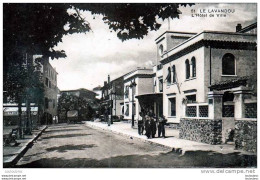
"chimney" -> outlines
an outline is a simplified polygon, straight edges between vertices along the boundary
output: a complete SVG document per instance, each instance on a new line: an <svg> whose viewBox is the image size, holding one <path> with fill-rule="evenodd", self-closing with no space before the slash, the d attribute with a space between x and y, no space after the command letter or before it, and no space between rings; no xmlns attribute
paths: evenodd
<svg viewBox="0 0 260 180"><path fill-rule="evenodd" d="M241 24L237 24L236 28L236 32L238 32L242 29L242 25Z"/></svg>
<svg viewBox="0 0 260 180"><path fill-rule="evenodd" d="M107 81L104 81L104 86L106 86L107 85Z"/></svg>
<svg viewBox="0 0 260 180"><path fill-rule="evenodd" d="M108 75L108 84L110 84L110 75Z"/></svg>

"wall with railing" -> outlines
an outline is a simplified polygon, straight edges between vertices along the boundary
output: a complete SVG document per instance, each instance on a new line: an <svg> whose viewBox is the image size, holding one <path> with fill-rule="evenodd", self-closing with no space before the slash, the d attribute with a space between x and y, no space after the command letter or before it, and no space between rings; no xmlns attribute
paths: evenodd
<svg viewBox="0 0 260 180"><path fill-rule="evenodd" d="M184 110L185 114L183 118L181 118L180 123L180 127L179 136L180 138L210 144L221 144L222 142L222 120L220 119L210 119L209 116L209 104L207 103L190 103L192 104L188 104L184 105Z"/></svg>
<svg viewBox="0 0 260 180"><path fill-rule="evenodd" d="M185 110L186 108L185 112L185 116L188 118L195 117L204 118L208 118L209 110L208 105L209 104L205 103L196 104L198 103L194 104L196 103L192 104L187 104Z"/></svg>
<svg viewBox="0 0 260 180"><path fill-rule="evenodd" d="M257 103L255 102L251 102L249 103L245 103L245 118L257 118Z"/></svg>
<svg viewBox="0 0 260 180"><path fill-rule="evenodd" d="M226 143L228 140L235 141L235 147L238 149L242 149L247 151L256 152L257 142L256 144L257 134L256 132L257 128L257 103L256 98L252 96L248 90L244 87L240 87L233 90L235 98L233 102L223 102L223 92L219 91L209 92L208 103L197 103L183 104L183 115L180 121L180 138L211 144L217 144ZM230 139L230 132L234 131L233 137L234 138Z"/></svg>

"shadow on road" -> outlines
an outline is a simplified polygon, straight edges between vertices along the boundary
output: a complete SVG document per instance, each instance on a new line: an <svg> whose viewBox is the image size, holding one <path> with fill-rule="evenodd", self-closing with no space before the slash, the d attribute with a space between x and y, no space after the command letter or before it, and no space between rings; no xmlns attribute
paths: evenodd
<svg viewBox="0 0 260 180"><path fill-rule="evenodd" d="M73 144L69 145L58 146L54 147L45 149L49 152L53 151L62 152L66 152L70 150L84 150L88 148L98 147L94 144L85 145L87 144L78 145L74 145Z"/></svg>
<svg viewBox="0 0 260 180"><path fill-rule="evenodd" d="M88 136L93 134L63 134L65 135L62 134L60 135L56 135L45 137L40 138L43 139L47 139L60 138L64 138L77 137Z"/></svg>
<svg viewBox="0 0 260 180"><path fill-rule="evenodd" d="M63 128L65 129L50 129L45 131L45 133L51 133L64 132L75 131L79 131L84 129L75 128L73 129L67 129Z"/></svg>
<svg viewBox="0 0 260 180"><path fill-rule="evenodd" d="M236 153L224 154L208 152L200 151L195 152L189 152L182 156L177 153L173 152L161 153L157 155L130 155L118 156L99 160L87 158L78 158L70 159L58 158L54 158L50 159L46 158L34 161L30 163L18 166L15 168L200 168L204 167L219 168L228 168L257 167L257 156L240 155ZM63 146L64 151L59 151L62 152L69 149L76 150L87 148L83 145L77 146L72 145L70 146ZM54 150L62 148L62 147L55 147L48 150Z"/></svg>

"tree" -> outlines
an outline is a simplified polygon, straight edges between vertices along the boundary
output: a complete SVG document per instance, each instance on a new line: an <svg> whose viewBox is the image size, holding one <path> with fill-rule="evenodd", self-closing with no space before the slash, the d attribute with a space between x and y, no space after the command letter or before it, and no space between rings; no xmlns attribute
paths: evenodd
<svg viewBox="0 0 260 180"><path fill-rule="evenodd" d="M6 81L4 81L4 87L9 91L4 91L4 96L8 97L10 102L14 102L18 103L18 118L20 130L20 138L22 135L22 112L21 108L23 103L25 102L27 107L26 116L26 120L25 122L28 129L29 127L31 132L31 125L32 125L30 117L30 103L35 102L39 107L43 104L44 90L43 84L41 80L40 64L39 61L40 59L33 61L33 57L27 54L22 54L22 58L18 52L17 57L25 60L18 62L25 62L23 63L15 63L11 60L11 65L7 72Z"/></svg>
<svg viewBox="0 0 260 180"><path fill-rule="evenodd" d="M64 93L63 93L59 99L58 105L58 109L59 119L63 119L64 117L59 116L61 115L65 116L65 120L68 121L67 112L69 111L76 110L78 111L78 115L80 118L81 119L88 119L93 117L94 111L90 104L94 103L90 100L80 97L73 95L68 95Z"/></svg>
<svg viewBox="0 0 260 180"><path fill-rule="evenodd" d="M4 66L8 67L8 56L12 55L15 51L24 51L36 54L41 54L52 59L66 56L64 51L55 51L53 48L60 42L62 42L62 37L68 34L88 32L91 28L89 23L82 18L80 11L90 11L94 14L101 14L105 23L107 23L110 29L117 32L118 38L125 40L133 38L141 39L148 33L149 30L158 30L161 25L158 21L158 19L175 18L179 18L179 6L185 6L188 4L174 3L159 3L155 4L147 3L142 3L138 4L132 3L102 4L103 3L91 4L87 3L87 4L76 3L72 4L60 3L5 3L3 7L4 12L3 16L4 54ZM70 8L71 13L67 13ZM68 29L63 28L67 25Z"/></svg>

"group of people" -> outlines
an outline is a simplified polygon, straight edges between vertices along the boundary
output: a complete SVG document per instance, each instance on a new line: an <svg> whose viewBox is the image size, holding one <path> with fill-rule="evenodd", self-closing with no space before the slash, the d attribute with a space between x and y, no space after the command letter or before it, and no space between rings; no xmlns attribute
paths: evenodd
<svg viewBox="0 0 260 180"><path fill-rule="evenodd" d="M145 134L150 140L150 138L154 138L156 134L157 129L158 127L158 137L161 137L161 134L164 139L165 137L165 125L167 120L166 120L164 116L162 116L158 118L157 119L153 113L151 113L145 114L144 112L140 112L139 115L140 115L138 119L138 134L142 136L145 129Z"/></svg>

